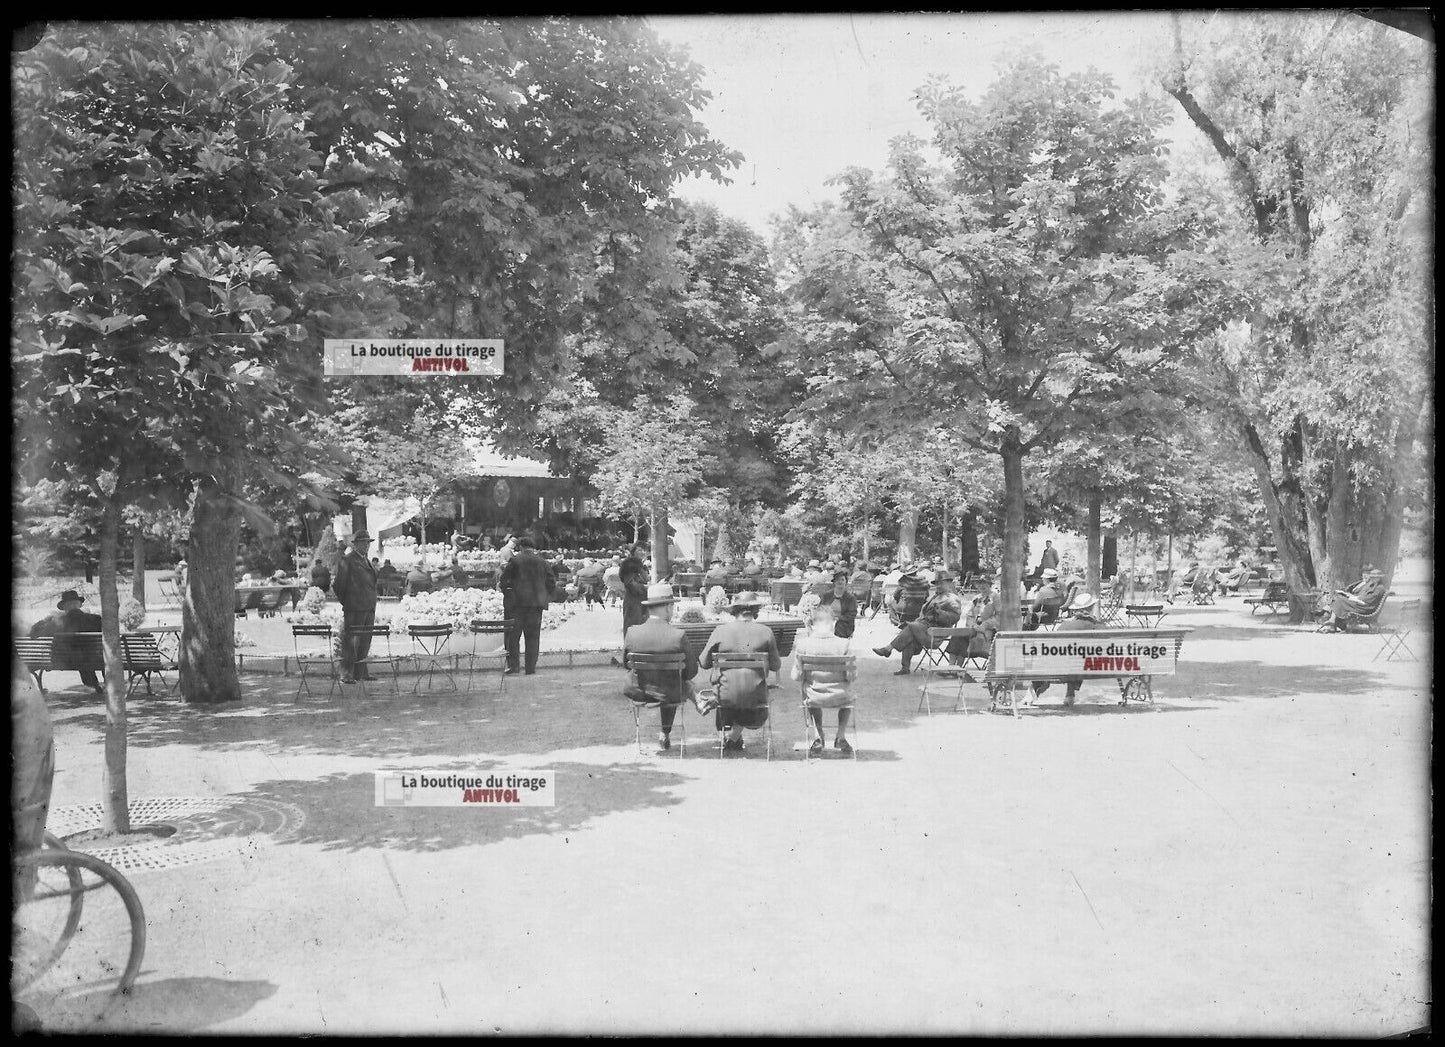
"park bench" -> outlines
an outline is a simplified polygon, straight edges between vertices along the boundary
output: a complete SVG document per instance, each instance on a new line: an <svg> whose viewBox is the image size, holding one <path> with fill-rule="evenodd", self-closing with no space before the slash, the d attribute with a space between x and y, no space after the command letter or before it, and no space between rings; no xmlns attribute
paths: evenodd
<svg viewBox="0 0 1445 1047"><path fill-rule="evenodd" d="M1131 701L1153 701L1152 676L1175 674L1183 636L1191 630L1182 628L1146 629L1110 628L1061 632L998 632L994 638L983 680L991 699L990 711L1005 709L1018 716L1019 708L1033 706L1033 683L1065 684L1072 678L1095 679L1112 678L1119 684L1122 706Z"/></svg>
<svg viewBox="0 0 1445 1047"><path fill-rule="evenodd" d="M1366 632L1375 632L1384 606L1393 591L1381 595L1378 601L1372 606L1362 610L1348 609L1339 620L1339 625L1348 633L1356 625L1363 626ZM1317 631L1329 631L1328 608L1317 626Z"/></svg>
<svg viewBox="0 0 1445 1047"><path fill-rule="evenodd" d="M75 633L35 638L15 638L16 650L26 669L34 678L42 694L46 693L42 679L43 673L50 671L73 671L90 670L99 673L104 671L101 633Z"/></svg>
<svg viewBox="0 0 1445 1047"><path fill-rule="evenodd" d="M1245 597L1243 602L1250 607L1250 612L1252 616L1262 607L1267 608L1270 615L1275 615L1288 610L1290 605L1290 595L1286 583L1273 581L1267 583L1261 595Z"/></svg>

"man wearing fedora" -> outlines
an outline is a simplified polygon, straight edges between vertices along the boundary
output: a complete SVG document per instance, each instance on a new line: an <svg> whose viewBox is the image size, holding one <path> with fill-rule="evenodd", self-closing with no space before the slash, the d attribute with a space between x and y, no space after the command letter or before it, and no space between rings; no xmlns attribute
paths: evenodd
<svg viewBox="0 0 1445 1047"><path fill-rule="evenodd" d="M1024 625L1025 629L1037 629L1040 624L1054 624L1066 600L1065 588L1060 584L1057 568L1047 567L1042 569L1040 583L1030 596L1027 620Z"/></svg>
<svg viewBox="0 0 1445 1047"><path fill-rule="evenodd" d="M889 646L874 648L874 653L886 658L896 649L902 655L902 667L893 675L908 675L911 671L910 664L914 656L929 643L929 628L954 628L962 615L962 599L954 590L955 575L946 570L938 573L933 583L937 591L925 601L914 621L905 622Z"/></svg>
<svg viewBox="0 0 1445 1047"><path fill-rule="evenodd" d="M697 657L687 643L685 633L671 624L670 619L675 598L670 583L660 582L649 586L641 604L648 617L625 632L623 664L631 673L630 687L648 686L661 690L676 702L659 705L660 720L659 749L670 749L670 735L679 703L692 698L692 681L696 676L699 666ZM638 653L657 654L682 653L685 657L682 692L673 694L677 678L670 676L641 680L630 664L629 655Z"/></svg>
<svg viewBox="0 0 1445 1047"><path fill-rule="evenodd" d="M1348 631L1347 622L1351 614L1368 614L1374 611L1385 594L1384 572L1368 566L1361 581L1347 590L1337 590L1331 601L1330 615L1323 627L1333 631Z"/></svg>
<svg viewBox="0 0 1445 1047"><path fill-rule="evenodd" d="M741 751L744 747L742 733L744 728L755 729L766 724L768 712L766 703L767 671L760 675L754 670L735 669L715 674L717 701L716 726L719 731L729 730L724 751ZM713 668L717 653L765 654L769 671L779 671L781 664L776 638L771 629L756 620L765 600L757 592L745 591L735 596L730 607L735 620L720 624L713 631L701 659L703 668Z"/></svg>
<svg viewBox="0 0 1445 1047"><path fill-rule="evenodd" d="M341 650L341 677L343 684L372 679L366 666L372 639L369 634L353 636L350 631L353 627L374 626L378 592L377 573L367 556L372 538L365 530L358 530L351 537L349 550L338 559L333 589L343 609L343 628Z"/></svg>
<svg viewBox="0 0 1445 1047"><path fill-rule="evenodd" d="M85 598L73 589L67 589L61 595L57 603L57 610L34 624L29 633L30 638L55 637L78 633L99 633L102 629L100 616L79 610ZM104 688L93 669L80 669L79 673L82 683L98 693L104 694Z"/></svg>
<svg viewBox="0 0 1445 1047"><path fill-rule="evenodd" d="M534 676L538 659L542 616L556 584L554 572L549 562L537 555L533 539L524 535L516 539L516 551L504 568L499 579L499 588L503 593L506 616L516 624L505 635L506 661L505 675L515 675L519 670L521 639L525 639L525 674Z"/></svg>

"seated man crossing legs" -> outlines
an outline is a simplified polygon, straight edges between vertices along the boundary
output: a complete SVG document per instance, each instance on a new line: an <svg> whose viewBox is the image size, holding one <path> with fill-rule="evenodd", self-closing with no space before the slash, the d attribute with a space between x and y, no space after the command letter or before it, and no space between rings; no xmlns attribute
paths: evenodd
<svg viewBox="0 0 1445 1047"><path fill-rule="evenodd" d="M893 675L908 675L911 671L911 661L929 642L929 628L953 628L960 619L963 610L961 597L954 590L955 575L945 570L936 576L933 583L937 591L925 602L916 619L903 625L891 643L885 647L874 648L874 653L886 658L896 649L902 655L902 666Z"/></svg>

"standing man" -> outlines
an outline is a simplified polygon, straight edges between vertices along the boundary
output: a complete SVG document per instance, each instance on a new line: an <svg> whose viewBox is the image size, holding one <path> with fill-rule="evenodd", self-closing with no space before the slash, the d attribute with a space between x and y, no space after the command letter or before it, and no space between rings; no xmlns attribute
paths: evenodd
<svg viewBox="0 0 1445 1047"><path fill-rule="evenodd" d="M499 587L504 595L504 603L512 608L507 614L515 623L507 632L505 640L507 665L505 675L514 675L519 672L519 642L525 637L525 675L535 675L539 649L542 614L548 605L555 582L551 564L536 554L533 540L525 535L516 539L516 551L501 573Z"/></svg>
<svg viewBox="0 0 1445 1047"><path fill-rule="evenodd" d="M1059 563L1059 555L1057 551L1053 546L1052 541L1046 540L1044 549L1041 555L1039 566L1039 573L1051 568L1057 570Z"/></svg>
<svg viewBox="0 0 1445 1047"><path fill-rule="evenodd" d="M640 543L632 546L627 557L621 563L619 569L619 580L623 589L623 622L624 638L628 629L646 620L650 614L642 602L648 599L649 574L643 558L647 550L646 546Z"/></svg>
<svg viewBox="0 0 1445 1047"><path fill-rule="evenodd" d="M353 534L349 551L338 560L333 589L343 609L343 633L341 651L341 677L343 684L372 679L364 663L369 654L372 637L368 635L352 636L349 629L358 626L374 626L378 593L377 575L367 556L371 541L368 533L363 530Z"/></svg>

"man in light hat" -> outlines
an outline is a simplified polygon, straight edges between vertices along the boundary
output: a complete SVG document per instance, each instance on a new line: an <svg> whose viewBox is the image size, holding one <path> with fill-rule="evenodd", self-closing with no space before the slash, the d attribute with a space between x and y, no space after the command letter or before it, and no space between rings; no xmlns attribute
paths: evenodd
<svg viewBox="0 0 1445 1047"><path fill-rule="evenodd" d="M1078 592L1067 607L1072 616L1059 623L1056 632L1077 631L1087 631L1102 628L1103 624L1097 617L1097 598L1085 591ZM1073 705L1078 691L1083 684L1083 677L1071 677L1066 679L1065 705ZM1036 697L1048 689L1049 683L1040 681L1033 684L1033 690Z"/></svg>
<svg viewBox="0 0 1445 1047"><path fill-rule="evenodd" d="M57 637L80 633L99 633L102 629L100 616L79 610L85 598L74 589L66 589L57 600L57 610L34 624L29 631L30 638ZM104 688L93 669L79 669L78 673L83 684L98 693L103 694Z"/></svg>
<svg viewBox="0 0 1445 1047"><path fill-rule="evenodd" d="M1065 603L1066 595L1064 587L1060 584L1058 572L1055 568L1047 567L1042 570L1040 583L1030 596L1027 618L1024 624L1024 629L1036 629L1042 624L1052 624L1057 621L1059 612Z"/></svg>
<svg viewBox="0 0 1445 1047"><path fill-rule="evenodd" d="M911 671L910 664L914 656L929 643L929 628L954 628L963 614L962 599L954 588L955 575L944 570L935 578L934 585L937 591L923 604L916 619L905 623L888 646L874 648L874 653L886 658L896 649L902 655L902 667L893 675L908 675Z"/></svg>
<svg viewBox="0 0 1445 1047"><path fill-rule="evenodd" d="M333 588L343 611L343 632L341 650L341 677L343 684L372 679L366 665L372 639L370 635L351 636L350 628L374 625L378 593L377 575L367 556L372 538L361 529L352 535L349 551L339 558Z"/></svg>
<svg viewBox="0 0 1445 1047"><path fill-rule="evenodd" d="M678 703L692 698L692 682L698 671L698 659L687 642L684 632L669 623L675 599L671 584L664 582L648 585L646 597L640 602L647 613L647 618L625 631L623 665L631 672L629 687L660 690L677 703L659 705L660 727L658 746L663 750L670 748L670 733L676 716ZM660 675L656 679L640 677L630 664L629 655L636 653L661 654L684 653L683 691L676 694L677 680L672 674Z"/></svg>
<svg viewBox="0 0 1445 1047"><path fill-rule="evenodd" d="M766 696L767 672L760 674L754 670L734 669L714 675L718 701L716 724L718 731L729 730L729 735L724 744L725 751L741 751L744 747L742 733L744 728L754 729L764 726L767 718ZM735 596L730 607L735 620L720 624L713 631L699 663L705 668L713 668L717 653L763 654L767 659L768 671L779 671L781 663L775 636L771 629L756 620L765 600L756 592L744 591Z"/></svg>

